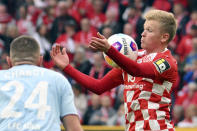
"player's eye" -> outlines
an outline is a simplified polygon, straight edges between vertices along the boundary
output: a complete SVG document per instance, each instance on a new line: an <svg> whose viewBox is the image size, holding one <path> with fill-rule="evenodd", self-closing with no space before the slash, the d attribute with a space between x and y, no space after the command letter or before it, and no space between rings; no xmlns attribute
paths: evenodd
<svg viewBox="0 0 197 131"><path fill-rule="evenodd" d="M148 28L147 29L148 32L152 32L152 29Z"/></svg>

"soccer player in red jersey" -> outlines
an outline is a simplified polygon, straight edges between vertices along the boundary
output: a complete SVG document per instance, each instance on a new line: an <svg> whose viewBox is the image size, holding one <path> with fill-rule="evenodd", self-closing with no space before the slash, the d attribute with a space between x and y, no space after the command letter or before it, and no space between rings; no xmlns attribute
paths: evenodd
<svg viewBox="0 0 197 131"><path fill-rule="evenodd" d="M138 51L138 57L136 61L130 59L120 53L113 47L109 45L106 38L98 33L98 37L93 37L90 43L90 47L91 49L104 52L118 64L120 68L114 68L109 72L101 79L98 80L86 75L81 73L75 69L69 64L69 60L66 53L64 48L61 52L59 46L53 47L51 53L51 57L55 62L63 71L74 79L79 83L88 89L95 93L100 94L117 86L124 83L124 97L125 113L126 131L141 130L163 130L174 131L174 126L170 118L170 114L171 98L170 94L172 90L173 85L175 82L178 74L177 71L177 65L176 61L173 57L170 52L167 48L169 42L173 39L176 32L176 24L175 19L172 13L167 12L159 10L150 10L145 16L146 20L144 26L144 30L142 34L141 45L143 49Z"/></svg>

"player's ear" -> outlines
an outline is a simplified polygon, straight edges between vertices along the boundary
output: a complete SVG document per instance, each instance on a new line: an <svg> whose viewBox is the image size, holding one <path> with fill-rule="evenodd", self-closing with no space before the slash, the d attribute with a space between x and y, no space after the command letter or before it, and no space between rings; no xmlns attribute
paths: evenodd
<svg viewBox="0 0 197 131"><path fill-rule="evenodd" d="M43 60L43 56L39 56L38 62L37 65L40 66L42 65Z"/></svg>
<svg viewBox="0 0 197 131"><path fill-rule="evenodd" d="M162 36L161 41L162 43L166 43L169 39L170 36L169 33L164 33Z"/></svg>
<svg viewBox="0 0 197 131"><path fill-rule="evenodd" d="M8 56L7 55L6 60L7 62L10 69L12 67L12 63L10 57Z"/></svg>

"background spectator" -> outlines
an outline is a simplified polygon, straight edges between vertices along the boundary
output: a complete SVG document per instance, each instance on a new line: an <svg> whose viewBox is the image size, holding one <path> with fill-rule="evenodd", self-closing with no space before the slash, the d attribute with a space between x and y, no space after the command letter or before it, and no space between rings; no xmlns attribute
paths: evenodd
<svg viewBox="0 0 197 131"><path fill-rule="evenodd" d="M89 124L94 125L107 125L107 121L112 118L112 117L115 113L115 111L112 107L112 105L110 97L106 95L103 95L101 98L101 107L98 111L94 112L94 113L90 119Z"/></svg>
<svg viewBox="0 0 197 131"><path fill-rule="evenodd" d="M58 11L57 16L53 22L52 24L51 33L50 31L51 37L51 42L54 43L59 35L62 33L64 28L63 28L65 23L69 21L73 21L71 22L76 23L76 21L73 17L68 14L68 5L67 1L59 1L58 4L58 8L57 6Z"/></svg>
<svg viewBox="0 0 197 131"><path fill-rule="evenodd" d="M42 25L37 26L36 31L32 36L38 41L41 41L39 42L40 50L41 55L45 55L45 53L50 51L51 47L51 45L48 39L47 38L47 31L48 33L47 26L44 24L40 24Z"/></svg>
<svg viewBox="0 0 197 131"><path fill-rule="evenodd" d="M86 110L86 111L83 117L83 124L88 125L89 123L89 121L92 116L95 112L99 110L101 105L100 104L100 96L96 94L93 94L93 93L89 96L90 98L89 102L90 102L87 109Z"/></svg>
<svg viewBox="0 0 197 131"><path fill-rule="evenodd" d="M87 99L86 95L82 93L81 88L79 84L75 83L74 85L73 83L72 89L73 87L74 97L74 102L79 114L81 121L82 123L82 119L84 118L82 118L87 108Z"/></svg>

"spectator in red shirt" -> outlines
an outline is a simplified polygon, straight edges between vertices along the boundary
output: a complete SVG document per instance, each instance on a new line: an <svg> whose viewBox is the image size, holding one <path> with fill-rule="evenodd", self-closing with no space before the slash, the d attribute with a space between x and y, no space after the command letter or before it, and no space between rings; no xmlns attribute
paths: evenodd
<svg viewBox="0 0 197 131"><path fill-rule="evenodd" d="M190 31L192 26L195 25L197 26L197 9L195 10L193 10L190 15L190 19L186 26L186 33L190 33L192 31Z"/></svg>
<svg viewBox="0 0 197 131"><path fill-rule="evenodd" d="M88 46L88 44L93 36L96 36L97 29L93 26L91 26L90 21L88 18L83 18L80 23L81 30L80 31L76 33L75 40L76 44L82 45L86 47Z"/></svg>
<svg viewBox="0 0 197 131"><path fill-rule="evenodd" d="M185 112L186 110L188 106L188 105L192 104L196 104L197 106L197 84L194 82L189 82L191 83L187 83L189 84L185 86L182 92L179 92L178 99L177 97L176 105L181 105L183 108Z"/></svg>
<svg viewBox="0 0 197 131"><path fill-rule="evenodd" d="M80 23L82 17L81 17L77 7L74 0L67 0L68 10L68 14L74 17L78 24L79 23Z"/></svg>
<svg viewBox="0 0 197 131"><path fill-rule="evenodd" d="M190 32L190 33L183 37L178 45L177 49L176 51L180 58L180 61L183 62L188 55L192 50L192 38L197 37L197 25L192 25Z"/></svg>
<svg viewBox="0 0 197 131"><path fill-rule="evenodd" d="M170 11L172 7L171 3L167 0L154 0L153 7L156 9L167 11Z"/></svg>
<svg viewBox="0 0 197 131"><path fill-rule="evenodd" d="M176 19L177 21L178 26L177 29L177 34L179 39L184 35L186 34L186 25L189 20L189 16L187 11L185 9L183 5L179 3L176 3L173 7L173 11Z"/></svg>
<svg viewBox="0 0 197 131"><path fill-rule="evenodd" d="M197 105L190 104L186 110L185 112L185 116L184 120L180 121L177 125L177 127L181 128L185 128L190 127L188 128L196 127L197 125Z"/></svg>
<svg viewBox="0 0 197 131"><path fill-rule="evenodd" d="M90 20L91 25L98 29L101 27L104 22L105 22L106 18L105 14L103 12L104 3L103 0L96 0L92 1L93 3L93 10L94 8L93 12L86 12L88 13L87 15Z"/></svg>
<svg viewBox="0 0 197 131"><path fill-rule="evenodd" d="M51 42L54 43L59 35L63 32L65 23L69 21L73 21L71 22L76 23L76 21L72 16L68 14L68 5L66 1L59 1L58 4L58 10L59 12L57 16L54 21L53 20L52 27L50 33ZM75 24L76 26L78 25L76 24Z"/></svg>
<svg viewBox="0 0 197 131"><path fill-rule="evenodd" d="M19 32L20 35L31 35L36 32L34 31L36 30L34 25L30 19L29 20L28 13L28 6L25 6L23 5L19 7L19 9L17 13L18 17L17 21L17 25Z"/></svg>
<svg viewBox="0 0 197 131"><path fill-rule="evenodd" d="M113 21L120 23L122 22L122 18L121 17L125 9L125 5L124 7L122 3L120 2L122 1L117 0L108 0L106 3L104 9L105 7L105 12L113 12L114 18L115 16L115 20Z"/></svg>
<svg viewBox="0 0 197 131"><path fill-rule="evenodd" d="M14 20L10 14L8 14L6 6L4 4L0 3L0 23L4 23L8 24L9 23L13 23L14 25Z"/></svg>
<svg viewBox="0 0 197 131"><path fill-rule="evenodd" d="M138 10L143 11L144 11L146 7L146 3L142 0L134 0L134 3L131 3L131 5L135 4L134 5ZM147 2L147 1L146 0L146 2Z"/></svg>
<svg viewBox="0 0 197 131"><path fill-rule="evenodd" d="M72 62L75 51L76 45L75 41L76 33L76 23L74 21L70 20L68 21L67 21L64 23L63 32L57 39L55 42L56 44L60 44L61 46L66 48L70 59Z"/></svg>
<svg viewBox="0 0 197 131"><path fill-rule="evenodd" d="M176 125L180 120L182 120L183 119L185 114L187 113L187 109L189 106L189 105L193 104L197 106L197 84L194 82L190 82L189 84L185 85L183 89L182 90L178 92L178 96L174 107L173 114L173 118Z"/></svg>
<svg viewBox="0 0 197 131"><path fill-rule="evenodd" d="M76 8L78 11L81 17L81 18L86 17L87 17L89 12L93 12L94 11L93 7L92 2L91 0L75 0L75 3L74 3L76 7Z"/></svg>
<svg viewBox="0 0 197 131"><path fill-rule="evenodd" d="M42 11L42 13L39 17L37 21L37 25L42 24L40 23L45 23L43 24L47 25L48 30L51 29L52 25L53 22L56 16L55 7L51 6L49 6L45 8L44 11L43 13Z"/></svg>
<svg viewBox="0 0 197 131"><path fill-rule="evenodd" d="M180 4L184 6L184 8L188 8L188 0L173 0L174 4Z"/></svg>

